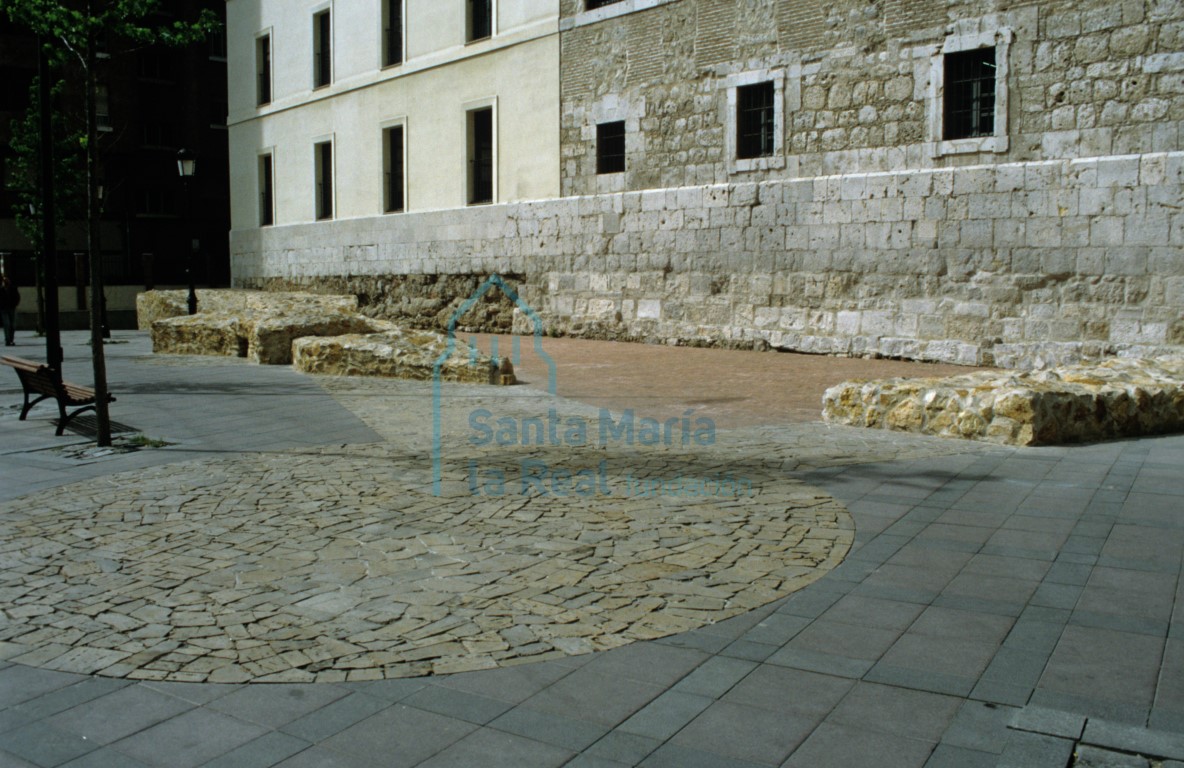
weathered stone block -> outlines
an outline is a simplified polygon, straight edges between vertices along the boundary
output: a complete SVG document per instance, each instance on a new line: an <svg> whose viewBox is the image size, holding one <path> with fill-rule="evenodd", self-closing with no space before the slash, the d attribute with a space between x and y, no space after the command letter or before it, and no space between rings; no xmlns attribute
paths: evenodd
<svg viewBox="0 0 1184 768"><path fill-rule="evenodd" d="M942 379L902 379L845 382L829 389L824 396L824 420L851 426L876 427L1018 445L1055 444L1184 431L1184 357L1151 359L1111 359L1099 364L1071 366L1039 372L986 371Z"/></svg>
<svg viewBox="0 0 1184 768"><path fill-rule="evenodd" d="M461 340L428 331L395 329L376 334L351 334L334 337L309 337L297 339L292 346L293 366L307 373L380 376L418 380L431 380L435 374L442 381L509 384L515 383L513 369L508 360L497 360L477 352Z"/></svg>

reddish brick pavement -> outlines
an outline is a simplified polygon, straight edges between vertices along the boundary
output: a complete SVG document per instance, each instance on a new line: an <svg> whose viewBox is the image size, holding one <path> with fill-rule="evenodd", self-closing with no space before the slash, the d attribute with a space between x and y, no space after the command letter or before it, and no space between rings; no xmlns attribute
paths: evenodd
<svg viewBox="0 0 1184 768"><path fill-rule="evenodd" d="M695 415L711 417L720 428L820 420L822 396L826 388L849 379L945 376L974 370L964 366L784 353L695 348L562 338L542 338L542 349L556 361L557 394L585 403L620 410L632 408L638 416L666 419L694 409ZM520 342L522 353L517 372L520 380L531 387L546 388L546 367L531 351L534 341L524 336ZM499 337L499 355L510 356L512 347L508 337ZM483 351L490 351L489 340L483 337L478 343Z"/></svg>

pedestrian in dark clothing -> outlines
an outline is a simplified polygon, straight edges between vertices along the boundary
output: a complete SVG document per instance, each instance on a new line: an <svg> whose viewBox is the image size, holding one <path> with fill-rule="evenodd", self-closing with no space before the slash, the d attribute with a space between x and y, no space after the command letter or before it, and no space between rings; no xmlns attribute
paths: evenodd
<svg viewBox="0 0 1184 768"><path fill-rule="evenodd" d="M15 313L20 301L19 290L13 281L6 275L0 275L0 323L3 327L6 346L14 346L15 320Z"/></svg>

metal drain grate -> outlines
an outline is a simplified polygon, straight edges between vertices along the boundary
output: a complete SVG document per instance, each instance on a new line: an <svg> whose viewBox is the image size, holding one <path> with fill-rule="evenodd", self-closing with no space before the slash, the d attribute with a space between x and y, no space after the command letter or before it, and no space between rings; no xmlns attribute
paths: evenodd
<svg viewBox="0 0 1184 768"><path fill-rule="evenodd" d="M68 422L65 429L73 433L84 437L97 438L98 432L97 417L89 414L76 417ZM137 433L142 430L114 421L110 421L111 435ZM53 424L58 425L58 420L54 420Z"/></svg>

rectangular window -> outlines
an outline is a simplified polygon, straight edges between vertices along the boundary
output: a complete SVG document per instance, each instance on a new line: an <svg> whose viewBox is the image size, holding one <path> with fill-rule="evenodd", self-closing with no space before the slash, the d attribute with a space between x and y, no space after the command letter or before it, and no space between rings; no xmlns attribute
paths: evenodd
<svg viewBox="0 0 1184 768"><path fill-rule="evenodd" d="M111 131L114 129L111 117L110 108L110 100L108 86L105 84L97 84L95 92L95 102L96 126L99 131Z"/></svg>
<svg viewBox="0 0 1184 768"><path fill-rule="evenodd" d="M737 108L736 123L737 129L736 148L738 160L772 156L775 150L775 112L774 103L775 89L772 81L737 87Z"/></svg>
<svg viewBox="0 0 1184 768"><path fill-rule="evenodd" d="M145 118L141 125L141 131L142 145L146 147L164 148L169 149L175 148L177 144L176 135L176 125L173 121Z"/></svg>
<svg viewBox="0 0 1184 768"><path fill-rule="evenodd" d="M147 187L136 190L135 207L136 215L150 217L159 217L175 215L177 209L173 190L156 187Z"/></svg>
<svg viewBox="0 0 1184 768"><path fill-rule="evenodd" d="M271 226L274 222L274 206L273 163L272 154L264 154L259 157L258 178L259 200L259 218L260 226Z"/></svg>
<svg viewBox="0 0 1184 768"><path fill-rule="evenodd" d="M257 86L257 104L261 106L270 103L272 99L271 88L271 46L270 35L263 35L256 39L256 64Z"/></svg>
<svg viewBox="0 0 1184 768"><path fill-rule="evenodd" d="M468 16L467 41L471 42L491 37L493 30L493 0L468 0Z"/></svg>
<svg viewBox="0 0 1184 768"><path fill-rule="evenodd" d="M315 155L315 178L316 190L315 213L318 220L332 219L334 215L333 194L333 162L332 141L326 141L314 145Z"/></svg>
<svg viewBox="0 0 1184 768"><path fill-rule="evenodd" d="M384 0L383 39L383 66L392 66L402 63L404 58L403 49L403 0Z"/></svg>
<svg viewBox="0 0 1184 768"><path fill-rule="evenodd" d="M404 126L400 125L385 129L384 134L384 209L386 213L397 212L405 211L405 193Z"/></svg>
<svg viewBox="0 0 1184 768"><path fill-rule="evenodd" d="M596 150L597 174L619 173L625 171L625 125L624 121L597 124Z"/></svg>
<svg viewBox="0 0 1184 768"><path fill-rule="evenodd" d="M224 26L220 26L211 32L208 39L209 47L209 58L217 60L225 60L227 56L227 52L226 31Z"/></svg>
<svg viewBox="0 0 1184 768"><path fill-rule="evenodd" d="M138 52L138 75L140 79L158 82L171 82L175 80L173 63L171 52L148 48Z"/></svg>
<svg viewBox="0 0 1184 768"><path fill-rule="evenodd" d="M992 136L995 132L996 70L996 48L990 47L951 53L944 55L943 139L951 140Z"/></svg>
<svg viewBox="0 0 1184 768"><path fill-rule="evenodd" d="M313 15L314 53L314 87L317 88L329 85L332 79L332 52L330 12L326 10Z"/></svg>
<svg viewBox="0 0 1184 768"><path fill-rule="evenodd" d="M623 0L586 0L586 5L585 3L586 10L591 10L621 2Z"/></svg>
<svg viewBox="0 0 1184 768"><path fill-rule="evenodd" d="M494 145L493 108L483 108L470 111L468 115L468 139L469 159L468 200L469 204L493 203L494 195Z"/></svg>

